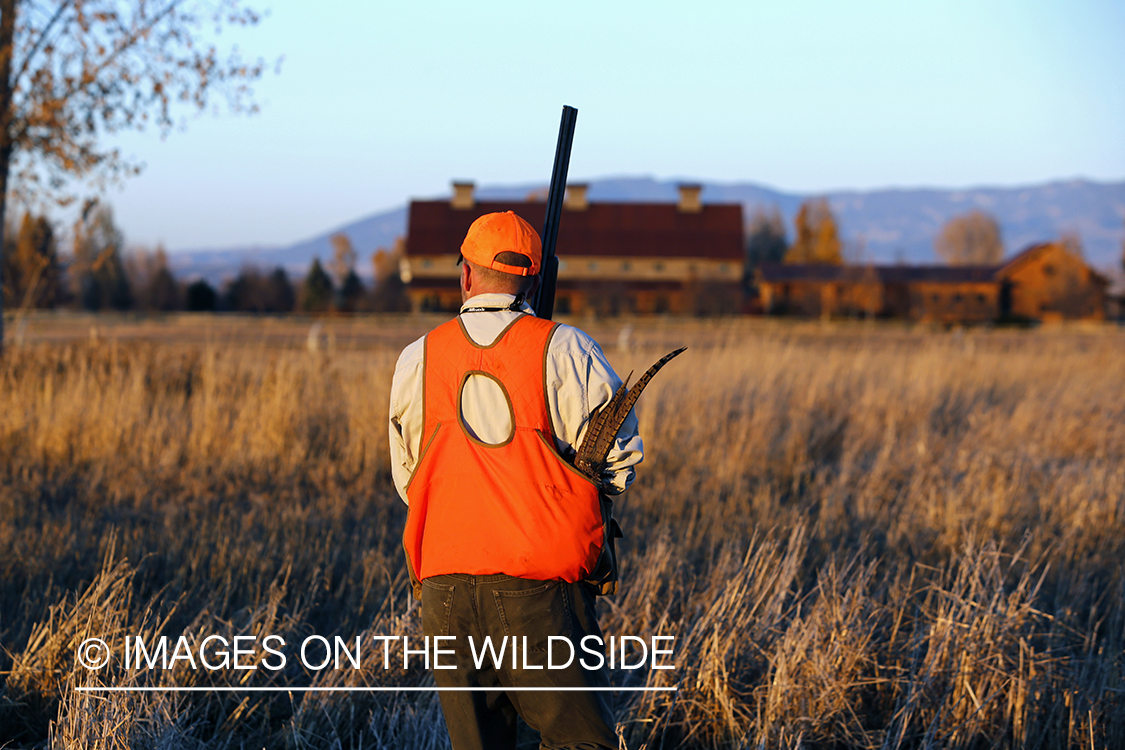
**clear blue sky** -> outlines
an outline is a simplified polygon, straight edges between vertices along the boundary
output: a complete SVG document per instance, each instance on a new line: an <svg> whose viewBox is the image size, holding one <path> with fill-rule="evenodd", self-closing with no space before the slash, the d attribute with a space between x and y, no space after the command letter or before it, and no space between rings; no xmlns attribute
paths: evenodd
<svg viewBox="0 0 1125 750"><path fill-rule="evenodd" d="M1011 185L1074 177L1125 179L1125 4L1108 0L944 0L940 3L791 1L787 2L565 2L404 3L277 0L260 27L236 35L244 51L284 60L279 75L270 74L257 86L260 115L190 117L186 129L162 140L154 133L125 137L120 145L146 163L145 173L107 195L131 244L163 242L170 249L290 243L412 198L445 194L452 178L494 184L547 181L562 104L580 109L570 179L634 175L730 182L753 181L792 191L905 186Z"/></svg>

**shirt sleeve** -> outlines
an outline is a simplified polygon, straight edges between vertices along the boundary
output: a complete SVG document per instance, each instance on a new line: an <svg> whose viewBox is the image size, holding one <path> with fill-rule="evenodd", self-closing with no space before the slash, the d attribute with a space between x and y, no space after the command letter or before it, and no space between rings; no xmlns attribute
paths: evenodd
<svg viewBox="0 0 1125 750"><path fill-rule="evenodd" d="M599 345L585 333L572 327L560 325L552 338L547 358L548 406L559 452L569 459L573 457L589 423L591 415L608 402L622 382L608 361ZM615 443L608 456L607 465L602 477L608 494L618 494L626 490L635 477L635 466L643 460L643 443L638 433L638 423L635 413L631 410L618 433Z"/></svg>
<svg viewBox="0 0 1125 750"><path fill-rule="evenodd" d="M389 426L389 448L393 481L402 500L408 503L406 488L417 462L422 434L424 427L422 410L424 355L423 339L419 339L404 350L397 362L390 393Z"/></svg>

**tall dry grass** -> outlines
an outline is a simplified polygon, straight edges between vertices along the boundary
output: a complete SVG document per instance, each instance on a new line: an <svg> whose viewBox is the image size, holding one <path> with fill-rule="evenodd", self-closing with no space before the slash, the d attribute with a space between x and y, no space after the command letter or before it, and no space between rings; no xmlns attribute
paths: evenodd
<svg viewBox="0 0 1125 750"><path fill-rule="evenodd" d="M677 685L677 693L620 693L615 698L622 739L630 747L1125 748L1125 336L1112 330L934 333L895 328L656 320L595 327L619 370L642 369L674 344L693 347L659 376L641 401L640 418L648 453L635 488L617 505L625 532L623 592L599 605L606 634L676 635L674 671L616 673L619 686ZM425 685L422 669L306 672L293 659L282 672L88 671L75 664L75 648L88 636L278 633L291 644L312 633L346 636L419 633L418 612L407 596L399 539L406 514L389 481L386 429L387 395L396 349L333 351L105 341L9 349L0 368L0 736L16 747L446 747L437 701L428 693L85 693L79 685Z"/></svg>

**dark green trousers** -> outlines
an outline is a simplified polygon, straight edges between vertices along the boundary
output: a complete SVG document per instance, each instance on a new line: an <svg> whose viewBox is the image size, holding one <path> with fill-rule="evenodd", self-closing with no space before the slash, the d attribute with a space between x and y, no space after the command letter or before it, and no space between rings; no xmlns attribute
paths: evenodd
<svg viewBox="0 0 1125 750"><path fill-rule="evenodd" d="M438 660L442 666L455 665L453 669L432 669L438 687L473 688L572 688L607 687L608 679L604 667L590 671L580 662L584 656L587 666L597 666L598 659L580 648L584 636L602 636L596 620L594 596L585 584L522 579L504 575L477 576L456 574L430 577L423 582L422 625L426 636L455 636L456 640L443 640L440 648L454 651ZM486 750L515 748L517 715L541 735L541 748L565 749L617 748L613 721L604 692L544 690L441 691L441 705L454 750ZM574 646L575 656L569 668L547 669L549 636L564 636ZM491 637L495 654L506 643L503 658L498 666L490 653L479 663L485 636ZM552 655L555 665L567 662L567 643L554 642ZM586 645L604 656L604 648L589 639ZM513 640L518 652L514 668L511 653ZM476 660L469 643L470 636L476 648Z"/></svg>

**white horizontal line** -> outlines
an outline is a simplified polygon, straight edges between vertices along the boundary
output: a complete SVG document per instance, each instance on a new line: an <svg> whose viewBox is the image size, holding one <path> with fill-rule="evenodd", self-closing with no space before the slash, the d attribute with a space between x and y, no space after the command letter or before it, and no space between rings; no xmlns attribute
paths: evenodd
<svg viewBox="0 0 1125 750"><path fill-rule="evenodd" d="M197 686L171 687L79 686L75 690L85 692L280 692L284 693L293 692L530 692L534 691L581 692L671 692L679 691L677 687L644 687L628 688L606 687L411 687L237 687L230 686L204 687Z"/></svg>

